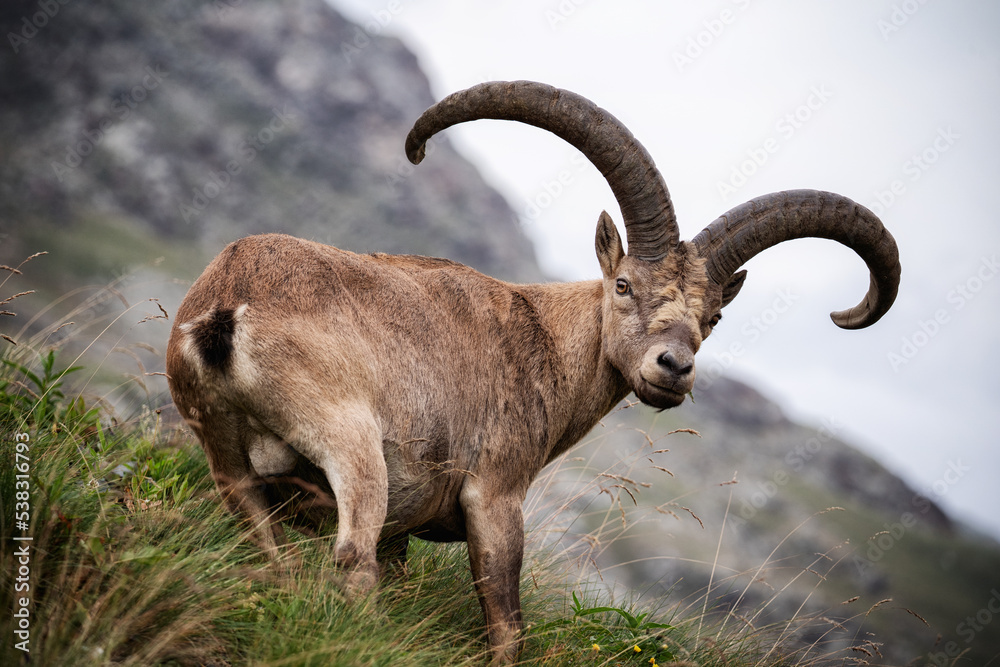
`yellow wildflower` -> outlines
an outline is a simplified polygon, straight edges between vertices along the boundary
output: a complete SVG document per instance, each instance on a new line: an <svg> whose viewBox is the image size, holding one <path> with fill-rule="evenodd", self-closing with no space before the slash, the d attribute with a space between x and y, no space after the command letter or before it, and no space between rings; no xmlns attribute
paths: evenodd
<svg viewBox="0 0 1000 667"><path fill-rule="evenodd" d="M634 645L633 650L635 653L639 653L643 650L637 645Z"/></svg>
<svg viewBox="0 0 1000 667"><path fill-rule="evenodd" d="M601 648L599 644L595 643L591 646L592 650L596 652L601 650Z"/></svg>

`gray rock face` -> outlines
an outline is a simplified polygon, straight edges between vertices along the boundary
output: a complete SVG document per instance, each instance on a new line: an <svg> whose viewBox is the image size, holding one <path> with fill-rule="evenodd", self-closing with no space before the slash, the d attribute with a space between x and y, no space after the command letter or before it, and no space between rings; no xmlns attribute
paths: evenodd
<svg viewBox="0 0 1000 667"><path fill-rule="evenodd" d="M181 0L167 3L66 3L39 28L33 22L37 2L5 2L0 19L11 44L0 62L0 228L11 234L20 220L41 219L66 230L88 217L125 219L150 236L189 241L212 252L238 236L277 230L360 251L404 252L450 257L502 278L528 280L541 277L530 244L521 233L512 209L443 138L435 141L436 154L417 170L405 160L402 143L414 119L435 100L414 56L396 39L369 33L346 20L321 0L276 3L233 0L210 3Z"/></svg>

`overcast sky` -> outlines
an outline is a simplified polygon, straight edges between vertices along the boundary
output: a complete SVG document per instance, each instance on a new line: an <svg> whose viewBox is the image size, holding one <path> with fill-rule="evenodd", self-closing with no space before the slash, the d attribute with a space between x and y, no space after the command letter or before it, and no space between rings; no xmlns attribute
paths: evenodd
<svg viewBox="0 0 1000 667"><path fill-rule="evenodd" d="M754 196L783 189L814 188L844 193L876 211L899 243L904 276L895 306L875 327L861 331L840 331L827 314L856 304L869 286L867 269L851 251L827 240L790 241L751 260L746 286L698 357L702 377L724 371L757 386L797 419L816 424L833 422L843 438L861 447L959 517L1000 537L997 484L1000 468L997 328L1000 302L1000 237L995 210L1000 180L1000 4L986 0L782 0L655 1L513 0L504 3L462 0L332 0L332 4L372 32L398 36L417 53L437 97L492 79L535 79L580 93L612 112L628 126L653 155L670 189L684 238L690 238L719 214ZM448 131L455 142L517 210L545 271L561 280L599 277L593 246L596 219L605 208L620 222L619 208L599 173L562 141L524 125L481 121Z"/></svg>

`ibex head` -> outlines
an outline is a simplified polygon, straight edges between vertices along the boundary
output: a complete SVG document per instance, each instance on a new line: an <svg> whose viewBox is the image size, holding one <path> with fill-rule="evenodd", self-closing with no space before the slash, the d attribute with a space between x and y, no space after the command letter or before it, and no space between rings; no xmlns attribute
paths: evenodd
<svg viewBox="0 0 1000 667"><path fill-rule="evenodd" d="M661 408L677 406L692 389L695 377L695 354L720 317L719 311L723 305L720 289L707 278L704 260L685 244L678 245L660 259L645 259L632 253L625 254L617 231L610 217L604 212L599 220L596 245L603 276L604 295L602 328L604 353L610 363L622 373L635 393L644 403ZM739 287L738 280L731 297Z"/></svg>
<svg viewBox="0 0 1000 667"><path fill-rule="evenodd" d="M604 212L597 223L596 248L603 275L602 341L604 354L642 401L659 409L679 405L695 383L695 354L721 317L720 310L737 295L747 274L739 268L758 252L786 240L807 237L830 238L854 249L868 265L871 281L868 293L856 307L830 315L837 325L848 330L870 326L886 313L896 296L900 272L896 243L873 213L844 196L812 190L779 192L756 198L725 213L687 243L681 241L668 190L654 162L644 148L615 117L579 95L542 84L523 82L489 82L451 95L427 110L415 124L406 142L407 156L416 164L422 160L427 139L453 124L484 118L520 121L551 131L579 149L605 176L620 205L628 244L627 255L611 217Z"/></svg>

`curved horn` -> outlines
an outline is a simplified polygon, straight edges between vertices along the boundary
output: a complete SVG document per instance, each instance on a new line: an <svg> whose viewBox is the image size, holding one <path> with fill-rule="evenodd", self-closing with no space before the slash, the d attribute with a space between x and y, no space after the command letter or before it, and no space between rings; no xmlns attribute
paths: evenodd
<svg viewBox="0 0 1000 667"><path fill-rule="evenodd" d="M650 155L620 121L582 96L547 85L528 81L488 82L448 96L424 112L414 125L406 140L406 155L416 165L423 159L426 141L436 133L455 124L478 119L491 119L519 121L550 131L580 150L604 175L620 206L626 231L629 256L652 261L661 258L679 243L679 234L674 212L667 188Z"/></svg>
<svg viewBox="0 0 1000 667"><path fill-rule="evenodd" d="M864 328L874 323L886 313L896 297L901 270L895 240L870 210L841 195L813 190L795 190L764 195L732 209L711 223L692 240L700 255L706 258L708 274L715 283L725 285L740 266L760 252L783 241L807 237L825 238L837 241L853 249L866 263L870 271L870 287L864 299L852 309L831 313L833 322L844 329Z"/></svg>

